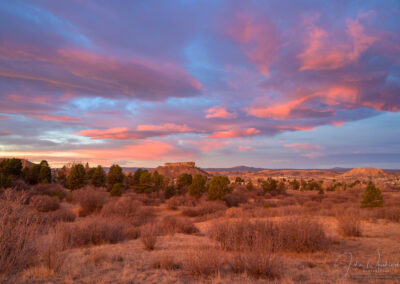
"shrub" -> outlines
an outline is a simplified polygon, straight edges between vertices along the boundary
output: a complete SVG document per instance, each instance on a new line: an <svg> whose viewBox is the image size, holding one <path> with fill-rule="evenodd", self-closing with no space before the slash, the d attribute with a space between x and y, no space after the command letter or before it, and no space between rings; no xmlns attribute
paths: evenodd
<svg viewBox="0 0 400 284"><path fill-rule="evenodd" d="M232 258L231 265L233 272L238 273L245 273L250 276L254 278L265 278L274 279L279 278L280 274L279 267L279 262L275 256L271 253L259 252L252 252L248 253L242 253Z"/></svg>
<svg viewBox="0 0 400 284"><path fill-rule="evenodd" d="M91 245L97 245L107 243L115 243L124 240L123 228L125 224L114 218L103 218L98 216L87 218L77 223L59 223L56 227L55 231L57 239L60 243L62 248L66 249Z"/></svg>
<svg viewBox="0 0 400 284"><path fill-rule="evenodd" d="M192 183L192 179L193 179L192 175L186 173L182 173L178 178L176 184L178 191L179 194L181 194L185 193L187 189Z"/></svg>
<svg viewBox="0 0 400 284"><path fill-rule="evenodd" d="M104 205L106 200L105 192L96 191L91 189L84 189L86 190L81 190L75 194L75 198L76 196L80 205L79 215L80 217L84 217L89 215L93 213L97 213L100 212Z"/></svg>
<svg viewBox="0 0 400 284"><path fill-rule="evenodd" d="M175 233L192 234L199 232L195 225L194 226L193 222L187 219L170 215L164 217L159 225L159 229L160 228L162 233L172 235Z"/></svg>
<svg viewBox="0 0 400 284"><path fill-rule="evenodd" d="M36 246L35 241L39 233L39 221L38 216L29 210L28 207L23 206L20 202L14 202L2 200L0 202L0 274L10 274L17 271L21 271L37 262L38 252Z"/></svg>
<svg viewBox="0 0 400 284"><path fill-rule="evenodd" d="M372 207L382 207L383 205L383 197L381 192L379 188L375 187L375 185L371 182L370 182L367 187L365 193L363 194L361 204L361 208Z"/></svg>
<svg viewBox="0 0 400 284"><path fill-rule="evenodd" d="M228 178L225 176L216 176L212 178L208 187L208 198L209 200L213 200L222 199L224 196L232 191L232 187L229 187L230 182Z"/></svg>
<svg viewBox="0 0 400 284"><path fill-rule="evenodd" d="M287 218L279 222L265 221L248 222L244 220L240 221L223 222L215 223L210 229L208 233L209 237L217 241L223 249L230 250L245 251L267 251L286 250L298 252L311 252L326 249L329 241L324 232L322 225L310 219L309 218Z"/></svg>
<svg viewBox="0 0 400 284"><path fill-rule="evenodd" d="M114 184L110 192L110 195L115 197L116 196L121 196L123 191L123 185L121 183L118 183Z"/></svg>
<svg viewBox="0 0 400 284"><path fill-rule="evenodd" d="M158 232L157 231L157 227L153 225L147 225L143 227L140 234L140 239L144 246L146 250L153 250L155 247L157 240L157 236Z"/></svg>
<svg viewBox="0 0 400 284"><path fill-rule="evenodd" d="M176 191L174 186L169 186L167 187L166 188L164 192L164 195L165 199L169 199L173 197L174 195L175 197Z"/></svg>
<svg viewBox="0 0 400 284"><path fill-rule="evenodd" d="M175 196L167 200L166 203L168 209L174 210L178 209L179 206L195 206L197 201L196 200L196 199L190 196L182 195L178 196Z"/></svg>
<svg viewBox="0 0 400 284"><path fill-rule="evenodd" d="M57 210L52 212L48 214L48 219L49 217L52 223L56 223L60 221L67 222L74 222L76 218L76 217L75 213L68 209L59 209Z"/></svg>
<svg viewBox="0 0 400 284"><path fill-rule="evenodd" d="M216 201L210 202L208 201L196 207L192 208L188 208L182 211L182 215L190 217L205 216L204 215L213 213L219 211L225 210L228 208L221 202Z"/></svg>
<svg viewBox="0 0 400 284"><path fill-rule="evenodd" d="M358 237L362 235L361 228L361 224L360 213L356 211L349 211L344 214L339 215L337 216L338 228L339 233L344 236Z"/></svg>
<svg viewBox="0 0 400 284"><path fill-rule="evenodd" d="M57 197L52 197L45 195L36 195L32 197L31 196L30 203L34 208L40 212L46 212L58 210L60 206L59 201Z"/></svg>
<svg viewBox="0 0 400 284"><path fill-rule="evenodd" d="M104 187L106 182L106 174L103 168L99 165L94 169L92 176L91 177L91 182L93 186L98 187Z"/></svg>
<svg viewBox="0 0 400 284"><path fill-rule="evenodd" d="M242 203L246 203L248 200L248 196L243 192L239 191L235 191L224 196L223 199L228 207L237 206Z"/></svg>
<svg viewBox="0 0 400 284"><path fill-rule="evenodd" d="M201 248L197 250L188 253L183 263L183 268L190 274L196 276L200 276L207 277L211 275L216 275L221 268L224 261L221 256L221 253L216 250L212 248Z"/></svg>

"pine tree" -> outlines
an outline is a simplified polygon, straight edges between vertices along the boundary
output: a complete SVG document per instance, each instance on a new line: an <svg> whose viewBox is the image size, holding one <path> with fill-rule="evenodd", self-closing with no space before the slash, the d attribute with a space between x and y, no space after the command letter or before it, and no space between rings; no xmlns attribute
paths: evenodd
<svg viewBox="0 0 400 284"><path fill-rule="evenodd" d="M208 187L208 199L213 200L222 199L224 196L232 191L232 187L229 187L230 182L228 178L225 176L216 176L211 179L211 180Z"/></svg>
<svg viewBox="0 0 400 284"><path fill-rule="evenodd" d="M41 183L50 183L52 178L51 171L51 169L47 161L46 160L42 160L40 164L40 170L38 176L38 182Z"/></svg>
<svg viewBox="0 0 400 284"><path fill-rule="evenodd" d="M107 178L107 182L110 188L112 188L114 184L119 183L123 184L124 176L122 169L119 165L117 165L115 164L110 167Z"/></svg>
<svg viewBox="0 0 400 284"><path fill-rule="evenodd" d="M383 205L383 197L381 192L379 188L375 187L375 185L371 182L370 181L366 189L366 190L362 196L361 207L361 208L372 207L382 207Z"/></svg>
<svg viewBox="0 0 400 284"><path fill-rule="evenodd" d="M106 180L106 174L102 166L99 165L95 168L94 169L91 178L91 182L93 186L98 187L100 187L105 186Z"/></svg>
<svg viewBox="0 0 400 284"><path fill-rule="evenodd" d="M199 174L196 174L193 179L192 182L192 183L189 187L189 194L194 197L198 198L202 197L201 196L205 191L205 186L207 181L207 177Z"/></svg>
<svg viewBox="0 0 400 284"><path fill-rule="evenodd" d="M73 165L69 174L67 178L67 186L72 190L78 189L84 186L85 184L86 173L85 170L84 166L81 164L76 164L74 165Z"/></svg>

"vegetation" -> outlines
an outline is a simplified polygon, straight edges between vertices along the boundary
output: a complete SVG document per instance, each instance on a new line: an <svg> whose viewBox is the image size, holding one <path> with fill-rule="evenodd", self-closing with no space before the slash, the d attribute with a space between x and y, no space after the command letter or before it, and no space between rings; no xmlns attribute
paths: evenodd
<svg viewBox="0 0 400 284"><path fill-rule="evenodd" d="M109 170L107 178L107 182L110 188L112 188L115 184L119 183L122 184L124 180L124 175L122 169L119 165L112 165Z"/></svg>
<svg viewBox="0 0 400 284"><path fill-rule="evenodd" d="M104 187L106 184L106 174L102 166L98 165L93 171L90 178L91 178L91 184L96 187Z"/></svg>
<svg viewBox="0 0 400 284"><path fill-rule="evenodd" d="M81 164L74 164L71 168L70 172L67 178L67 187L72 190L75 190L80 188L84 186L85 185L86 173L84 166Z"/></svg>
<svg viewBox="0 0 400 284"><path fill-rule="evenodd" d="M200 196L205 192L206 188L207 177L199 174L196 174L194 177L192 182L190 186L189 187L189 194L194 197L198 198L202 197Z"/></svg>
<svg viewBox="0 0 400 284"><path fill-rule="evenodd" d="M216 176L211 179L211 180L208 186L208 198L209 200L213 200L222 199L224 196L232 191L232 189L229 185L230 183L229 179L225 176Z"/></svg>
<svg viewBox="0 0 400 284"><path fill-rule="evenodd" d="M365 192L362 197L361 206L361 208L372 207L382 207L384 202L382 194L379 188L378 188L371 182L370 182L367 187Z"/></svg>

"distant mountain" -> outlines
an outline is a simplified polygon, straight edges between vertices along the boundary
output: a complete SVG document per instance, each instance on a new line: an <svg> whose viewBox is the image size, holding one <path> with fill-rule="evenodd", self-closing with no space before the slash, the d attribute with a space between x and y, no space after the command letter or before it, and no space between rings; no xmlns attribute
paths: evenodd
<svg viewBox="0 0 400 284"><path fill-rule="evenodd" d="M260 171L265 169L263 168L250 167L241 165L242 166L237 166L229 168L203 168L203 170L208 171L242 171L251 172L255 172Z"/></svg>

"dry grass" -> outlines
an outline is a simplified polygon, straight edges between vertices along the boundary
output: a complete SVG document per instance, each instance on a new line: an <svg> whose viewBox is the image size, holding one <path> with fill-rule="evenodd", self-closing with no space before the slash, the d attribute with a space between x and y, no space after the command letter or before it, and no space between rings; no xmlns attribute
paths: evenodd
<svg viewBox="0 0 400 284"><path fill-rule="evenodd" d="M185 218L169 215L170 216L165 216L161 221L158 226L159 226L161 233L166 234L173 235L174 233L178 233L191 234L198 233L199 231L193 223L193 222L186 218Z"/></svg>
<svg viewBox="0 0 400 284"><path fill-rule="evenodd" d="M61 223L56 226L55 233L62 249L66 249L91 245L97 245L107 243L116 243L124 240L124 235L123 230L124 224L119 219L113 218L104 218L98 216L87 218L77 223Z"/></svg>
<svg viewBox="0 0 400 284"><path fill-rule="evenodd" d="M162 255L153 261L152 266L152 267L157 269L172 270L176 270L181 268L181 264L175 261L174 257L173 257L169 255Z"/></svg>
<svg viewBox="0 0 400 284"><path fill-rule="evenodd" d="M98 191L94 190L89 187L88 188L77 190L73 192L73 196L74 200L77 200L80 206L79 215L80 217L84 217L89 215L93 213L99 213L102 209L106 201L106 198L108 194L106 192Z"/></svg>
<svg viewBox="0 0 400 284"><path fill-rule="evenodd" d="M158 229L156 226L152 225L147 225L143 227L140 234L140 239L143 244L145 249L148 250L152 250L154 249L157 242Z"/></svg>
<svg viewBox="0 0 400 284"><path fill-rule="evenodd" d="M222 202L214 201L207 201L202 204L196 207L191 208L187 208L181 212L185 216L192 217L203 216L207 214L211 214L216 212L219 211L223 211L227 209L227 208Z"/></svg>
<svg viewBox="0 0 400 284"><path fill-rule="evenodd" d="M224 221L216 223L209 230L208 235L210 238L216 240L223 249L230 250L245 251L269 251L286 250L298 252L310 252L323 250L327 249L328 245L330 241L327 237L321 224L310 219L302 217L303 218L288 218L277 221L249 221L245 220L237 221Z"/></svg>
<svg viewBox="0 0 400 284"><path fill-rule="evenodd" d="M360 212L358 211L352 210L348 210L343 214L339 215L336 217L338 225L338 229L339 233L343 236L350 237L359 237L362 235L361 224Z"/></svg>
<svg viewBox="0 0 400 284"><path fill-rule="evenodd" d="M51 197L46 195L36 195L30 198L30 205L38 211L41 212L45 212L54 211L60 208L59 198L55 197Z"/></svg>
<svg viewBox="0 0 400 284"><path fill-rule="evenodd" d="M35 241L39 234L40 230L40 221L34 213L24 206L17 202L1 200L0 203L0 274L8 274L25 269L36 262L38 257L38 252Z"/></svg>

